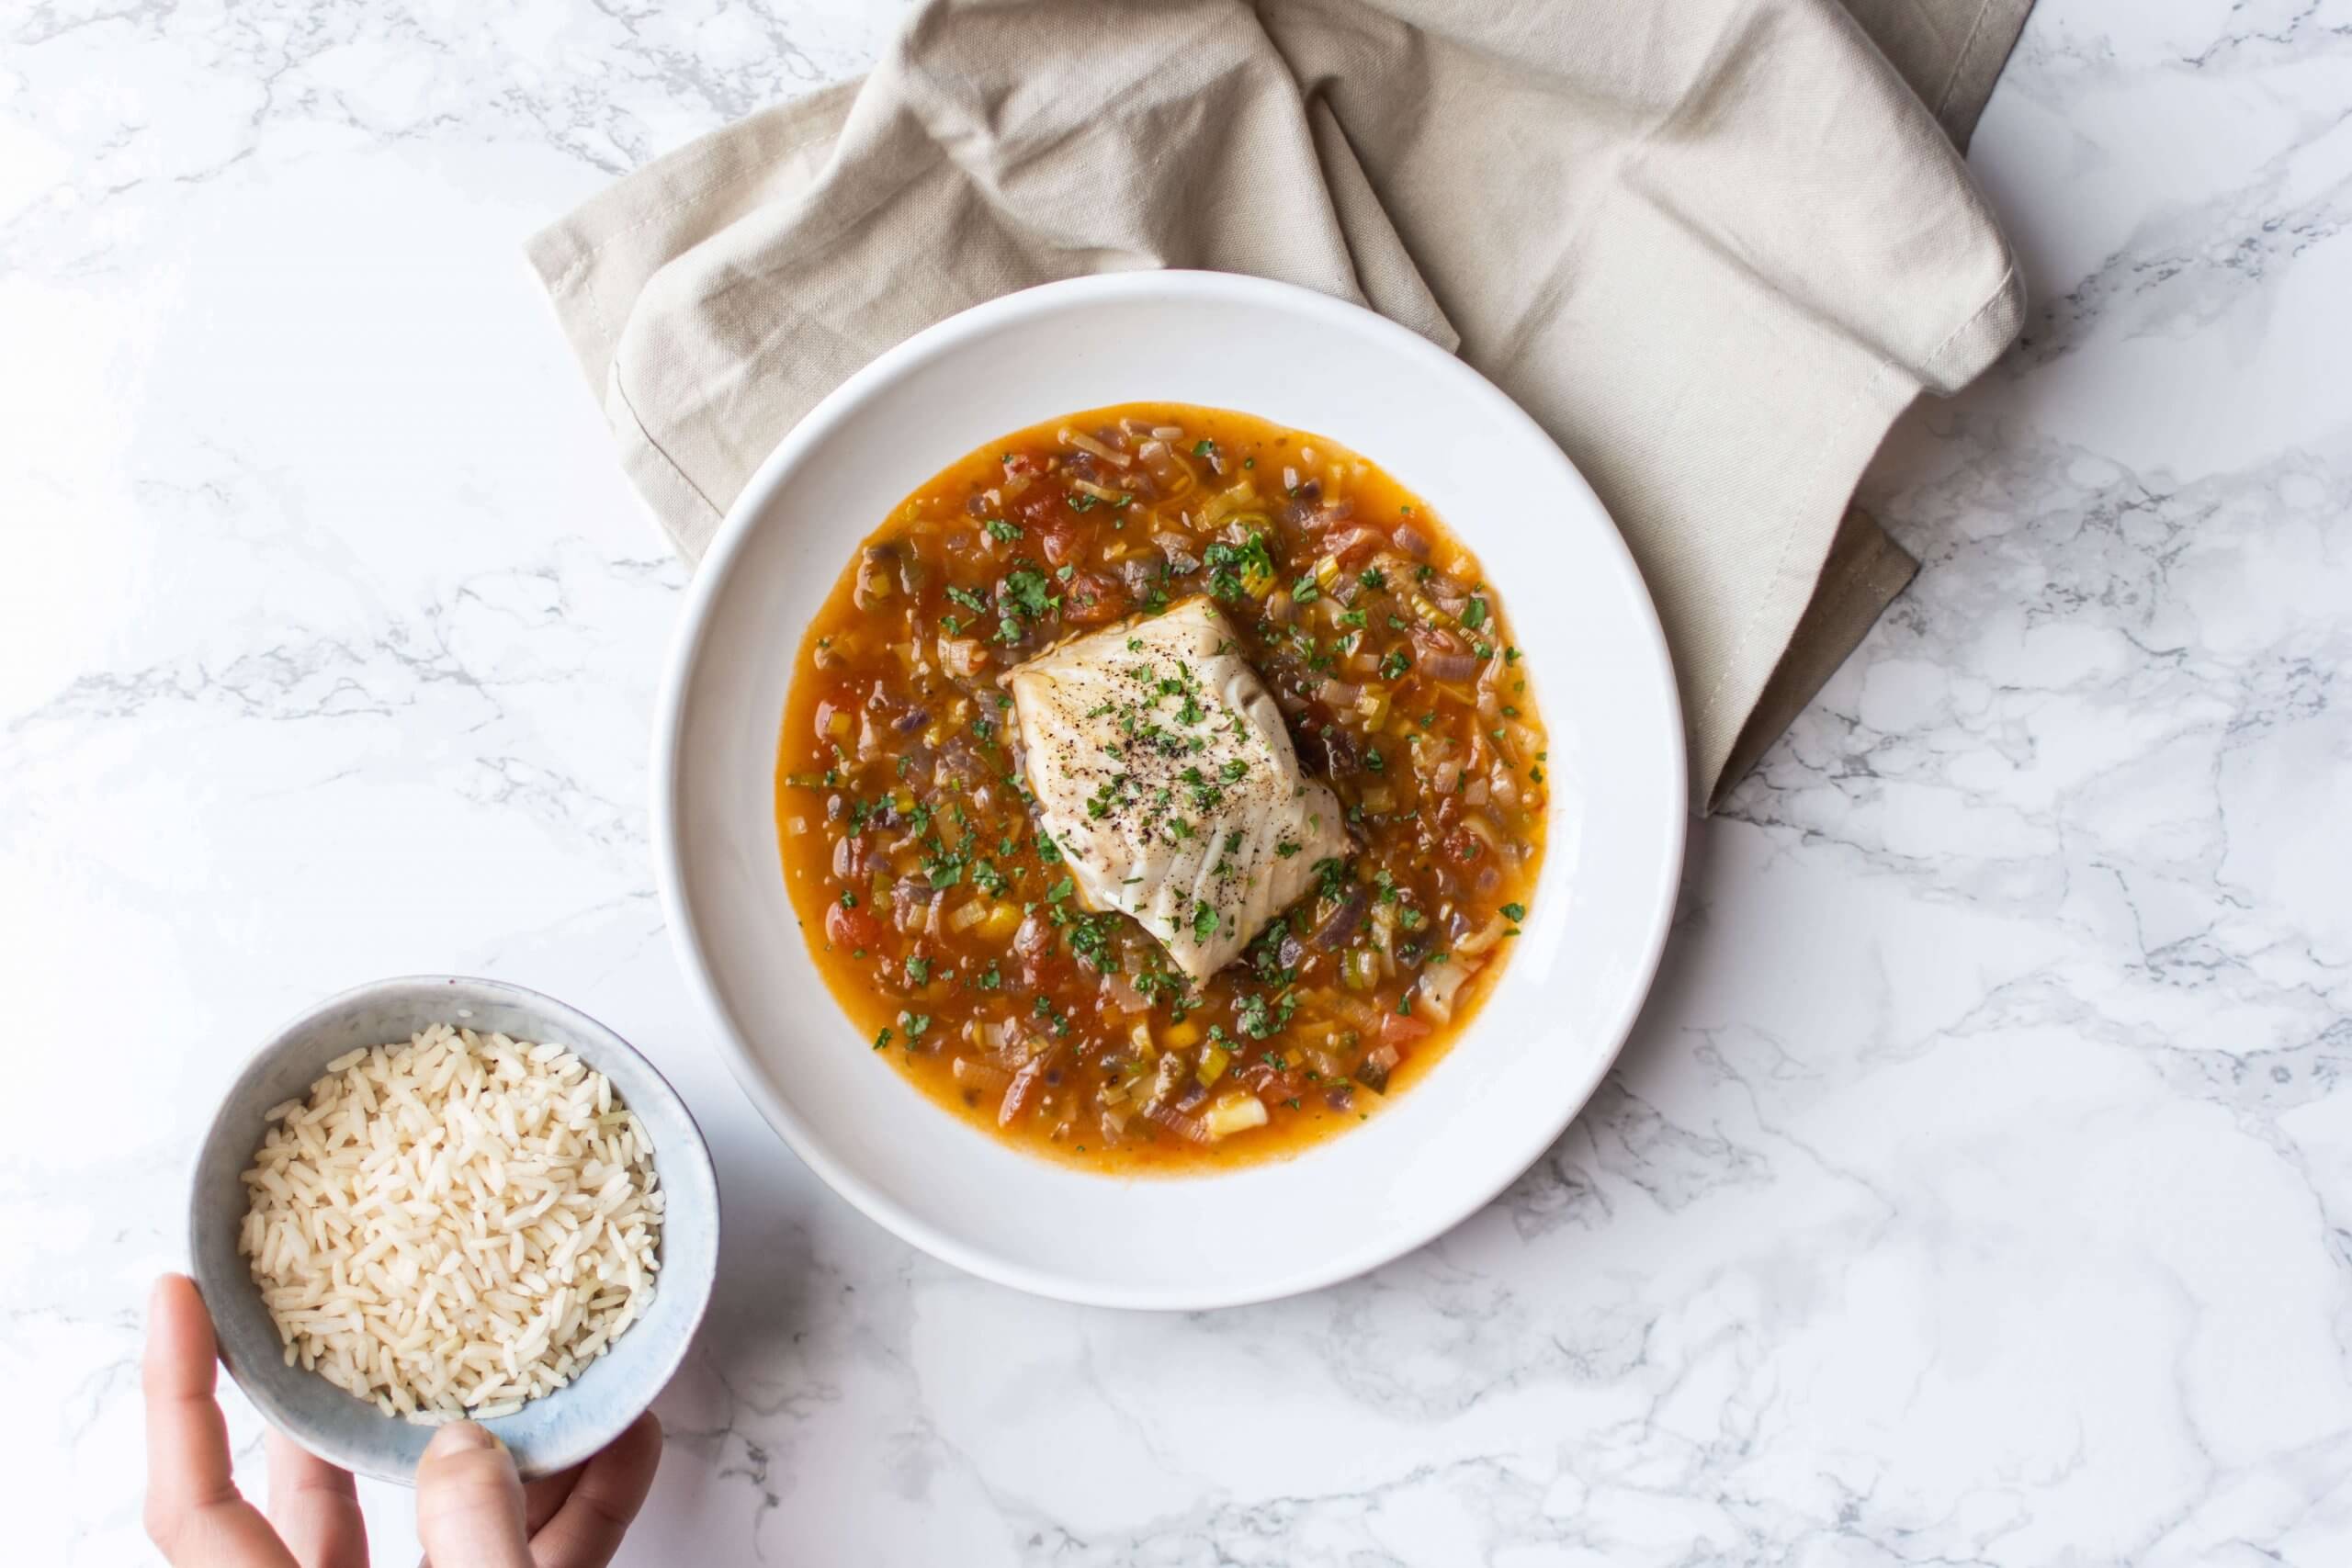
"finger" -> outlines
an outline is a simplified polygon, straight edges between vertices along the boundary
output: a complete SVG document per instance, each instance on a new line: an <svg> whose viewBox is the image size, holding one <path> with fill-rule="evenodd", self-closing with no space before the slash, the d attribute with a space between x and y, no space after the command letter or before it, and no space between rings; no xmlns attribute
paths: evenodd
<svg viewBox="0 0 2352 1568"><path fill-rule="evenodd" d="M303 1568L367 1568L367 1550L364 1523L351 1473L309 1452L274 1429L266 1438L268 1460L268 1515L284 1542Z"/></svg>
<svg viewBox="0 0 2352 1568"><path fill-rule="evenodd" d="M567 1470L525 1483L526 1535L534 1536L552 1517L570 1495L582 1472L582 1466L574 1466Z"/></svg>
<svg viewBox="0 0 2352 1568"><path fill-rule="evenodd" d="M244 1501L235 1487L225 1423L213 1396L217 1373L216 1345L210 1321L191 1280L166 1274L151 1293L148 1339L141 1365L149 1461L145 1519L147 1532L175 1568L299 1568L260 1514Z"/></svg>
<svg viewBox="0 0 2352 1568"><path fill-rule="evenodd" d="M564 1504L531 1541L537 1568L605 1568L648 1495L660 1459L663 1438L658 1419L648 1411L610 1445L586 1462Z"/></svg>
<svg viewBox="0 0 2352 1568"><path fill-rule="evenodd" d="M487 1429L473 1422L457 1422L440 1428L428 1446L416 1470L417 1530L428 1562L447 1568L533 1568L525 1533L525 1495L512 1457Z"/></svg>

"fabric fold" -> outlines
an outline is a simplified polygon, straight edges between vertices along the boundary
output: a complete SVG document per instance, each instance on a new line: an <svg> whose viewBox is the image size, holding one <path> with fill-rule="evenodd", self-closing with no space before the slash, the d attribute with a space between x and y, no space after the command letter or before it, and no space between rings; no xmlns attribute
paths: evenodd
<svg viewBox="0 0 2352 1568"><path fill-rule="evenodd" d="M2014 36L2030 0L1681 0L1667 8L1585 0L1473 6L1426 0L936 0L918 10L866 82L771 109L649 165L531 242L530 254L613 427L628 473L683 552L697 556L751 471L807 409L870 358L927 324L1009 290L1081 273L1175 265L1261 274L1369 306L1459 353L1530 411L1586 472L1634 550L1665 624L1684 702L1695 796L1703 805L1755 752L1759 715L1793 715L1906 579L1893 546L1847 502L1887 427L1916 395L1964 386L2016 335L2024 306L2008 249L1945 130L1972 123L1988 49ZM1842 529L1874 569L1822 582ZM1369 454L1409 477L1409 454Z"/></svg>

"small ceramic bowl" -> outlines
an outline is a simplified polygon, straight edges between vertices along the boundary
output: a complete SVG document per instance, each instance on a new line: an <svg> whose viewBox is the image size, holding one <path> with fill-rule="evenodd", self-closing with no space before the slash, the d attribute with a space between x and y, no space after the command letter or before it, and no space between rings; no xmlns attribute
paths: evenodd
<svg viewBox="0 0 2352 1568"><path fill-rule="evenodd" d="M197 1156L189 1210L191 1273L213 1317L223 1362L256 1409L309 1450L358 1473L407 1484L434 1428L397 1418L283 1359L282 1342L236 1244L248 1202L242 1178L264 1135L266 1111L306 1093L333 1059L355 1048L406 1041L426 1026L442 1023L566 1047L608 1078L651 1137L659 1184L666 1195L658 1286L648 1312L570 1384L487 1425L513 1452L526 1479L563 1470L599 1451L646 1410L680 1365L710 1299L720 1224L715 1175L704 1137L679 1095L649 1062L611 1030L560 1001L520 987L489 979L413 976L379 981L336 996L293 1021L256 1053L228 1092Z"/></svg>

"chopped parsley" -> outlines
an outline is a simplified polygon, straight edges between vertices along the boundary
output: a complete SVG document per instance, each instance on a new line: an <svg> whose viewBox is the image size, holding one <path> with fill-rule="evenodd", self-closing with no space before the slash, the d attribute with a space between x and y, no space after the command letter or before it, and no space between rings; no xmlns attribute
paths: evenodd
<svg viewBox="0 0 2352 1568"><path fill-rule="evenodd" d="M1242 998L1235 1006L1236 1023L1242 1034L1252 1040L1267 1039L1279 1032L1288 1022L1296 1004L1295 998L1285 997L1278 1004L1271 1005L1263 995L1252 994ZM1281 1071L1284 1065L1280 1057L1270 1055L1268 1059Z"/></svg>
<svg viewBox="0 0 2352 1568"><path fill-rule="evenodd" d="M1118 968L1114 938L1116 928L1116 917L1104 913L1089 916L1077 921L1071 929L1069 941L1072 953L1099 973L1111 973Z"/></svg>
<svg viewBox="0 0 2352 1568"><path fill-rule="evenodd" d="M1059 597L1051 594L1047 579L1041 571L1023 567L1008 573L1002 581L1003 597L1023 618L1034 621L1039 620L1060 606Z"/></svg>
<svg viewBox="0 0 2352 1568"><path fill-rule="evenodd" d="M1019 540L1023 536L1023 531L1018 525L1002 519L992 518L986 521L984 525L987 533L998 540L1011 542Z"/></svg>
<svg viewBox="0 0 2352 1568"><path fill-rule="evenodd" d="M1239 546L1222 541L1210 544L1204 553L1204 561L1209 572L1209 589L1214 597L1228 600L1238 599L1247 594L1246 581L1254 576L1262 581L1272 579L1275 566L1262 536L1252 534Z"/></svg>

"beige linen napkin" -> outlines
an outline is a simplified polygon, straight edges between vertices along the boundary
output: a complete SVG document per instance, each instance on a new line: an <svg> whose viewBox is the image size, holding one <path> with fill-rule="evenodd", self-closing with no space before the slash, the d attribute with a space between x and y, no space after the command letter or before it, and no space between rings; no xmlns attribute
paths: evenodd
<svg viewBox="0 0 2352 1568"><path fill-rule="evenodd" d="M613 426L628 472L683 552L697 556L755 465L818 399L876 354L925 325L994 295L1072 274L1176 265L1264 274L1364 303L1461 354L1528 409L1583 468L1630 543L1663 618L1683 697L1695 796L1703 804L1803 706L1914 569L1848 499L1888 425L1918 391L1951 392L1984 368L2018 331L2023 304L2009 251L1946 135L1969 126L2031 0L937 0L918 9L868 80L767 110L641 169L532 241L529 253ZM1926 92L1916 96L1856 16ZM1532 587L1512 601L1519 615L1541 613Z"/></svg>

